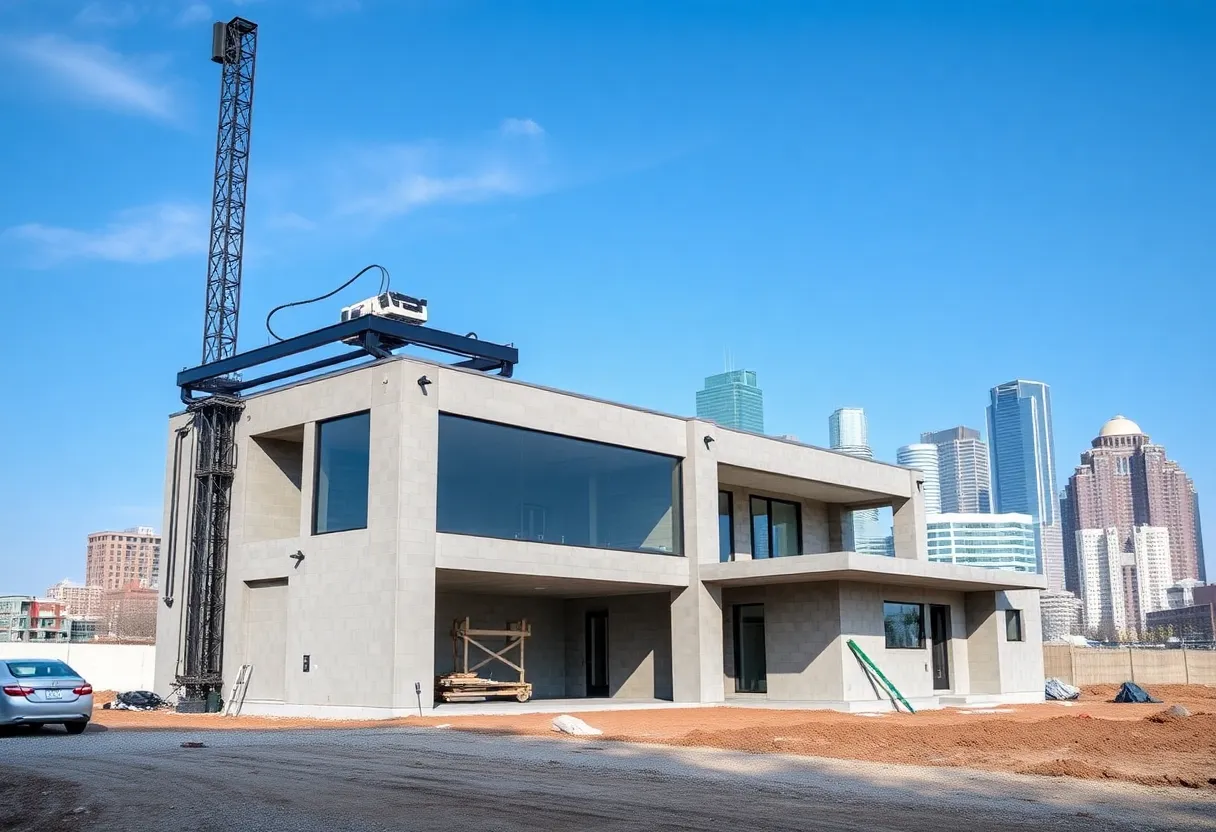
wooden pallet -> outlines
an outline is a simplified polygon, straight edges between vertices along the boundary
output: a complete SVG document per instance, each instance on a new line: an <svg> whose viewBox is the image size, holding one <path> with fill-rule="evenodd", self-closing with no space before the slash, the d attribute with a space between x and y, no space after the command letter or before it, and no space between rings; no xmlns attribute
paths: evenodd
<svg viewBox="0 0 1216 832"><path fill-rule="evenodd" d="M523 703L532 697L532 685L525 680L524 657L524 642L532 633L527 620L511 622L503 630L472 629L467 618L454 621L451 633L453 641L453 672L436 678L436 697L448 702L499 697L512 697ZM506 665L518 674L518 679L506 681L493 680L479 676L476 671L493 661ZM496 651L477 639L502 638L506 640L506 645ZM475 648L487 654L485 658L470 667L470 648ZM511 650L518 650L518 663L506 657Z"/></svg>

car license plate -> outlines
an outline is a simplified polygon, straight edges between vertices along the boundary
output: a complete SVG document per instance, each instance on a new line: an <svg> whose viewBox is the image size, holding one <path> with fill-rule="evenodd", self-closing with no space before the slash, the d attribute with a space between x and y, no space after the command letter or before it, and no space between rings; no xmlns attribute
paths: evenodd
<svg viewBox="0 0 1216 832"><path fill-rule="evenodd" d="M62 699L63 695L63 690L53 689L45 691L46 697L49 700L58 700Z"/></svg>

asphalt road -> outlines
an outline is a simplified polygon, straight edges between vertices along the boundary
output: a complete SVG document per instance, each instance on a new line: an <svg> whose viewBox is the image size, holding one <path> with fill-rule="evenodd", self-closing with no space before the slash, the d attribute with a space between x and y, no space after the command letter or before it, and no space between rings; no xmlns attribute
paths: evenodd
<svg viewBox="0 0 1216 832"><path fill-rule="evenodd" d="M0 830L173 830L177 832L427 830L534 832L541 830L785 830L1010 832L1014 830L1089 832L1216 829L1216 795L1184 789L1151 789L1125 784L1031 777L945 768L926 768L589 741L498 737L435 729L220 732L107 731L72 737L50 728L40 734L0 738ZM206 748L181 748L182 741L204 741Z"/></svg>

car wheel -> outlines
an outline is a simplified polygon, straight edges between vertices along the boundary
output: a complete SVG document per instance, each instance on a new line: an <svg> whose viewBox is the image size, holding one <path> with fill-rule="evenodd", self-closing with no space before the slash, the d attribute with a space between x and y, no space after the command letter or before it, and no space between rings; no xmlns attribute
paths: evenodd
<svg viewBox="0 0 1216 832"><path fill-rule="evenodd" d="M64 726L68 734L77 735L83 733L88 725L88 721L83 721L79 722L73 722L65 723Z"/></svg>

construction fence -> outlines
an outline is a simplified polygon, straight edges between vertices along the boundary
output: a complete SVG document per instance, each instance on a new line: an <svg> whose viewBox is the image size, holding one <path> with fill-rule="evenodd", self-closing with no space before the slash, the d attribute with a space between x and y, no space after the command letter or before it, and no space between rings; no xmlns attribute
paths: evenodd
<svg viewBox="0 0 1216 832"><path fill-rule="evenodd" d="M1179 648L1165 649L1126 647L1076 647L1065 644L1043 644L1045 678L1056 678L1075 686L1099 684L1120 684L1126 681L1133 681L1140 684L1201 684L1216 685L1216 650Z"/></svg>

